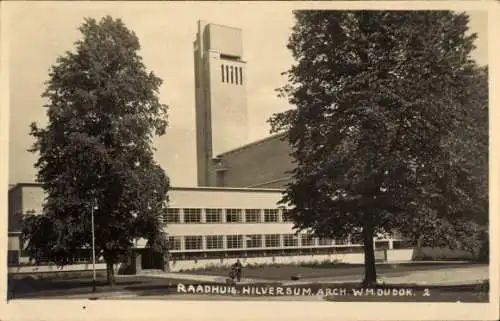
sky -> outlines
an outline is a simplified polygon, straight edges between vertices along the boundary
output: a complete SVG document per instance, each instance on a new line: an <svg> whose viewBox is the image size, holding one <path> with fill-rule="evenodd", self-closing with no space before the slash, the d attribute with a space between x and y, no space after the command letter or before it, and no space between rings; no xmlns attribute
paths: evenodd
<svg viewBox="0 0 500 321"><path fill-rule="evenodd" d="M33 143L33 139L29 134L29 124L34 121L41 125L46 124L46 108L41 108L45 102L41 97L50 66L54 64L57 57L73 49L73 43L81 37L77 29L85 17L101 18L108 14L115 18L121 18L129 29L133 30L139 38L142 48L140 52L148 69L164 80L160 93L160 101L169 106L169 125L167 134L155 140L156 159L166 171L173 186L196 186L196 178L194 77L192 43L195 37L197 20L201 20L241 28L243 32L243 58L247 63L247 90L248 102L249 142L269 136L269 127L266 121L272 114L290 108L288 102L276 96L275 89L285 84L287 79L280 74L294 63L286 44L294 22L292 10L296 3L262 2L244 4L232 2L140 2L94 2L90 5L85 2L68 3L64 2L11 2L1 15L7 16L8 53L10 102L9 157L9 184L24 182L34 182L36 175L35 163L38 156L27 151ZM487 11L470 11L470 30L479 36L473 56L483 66L488 63Z"/></svg>

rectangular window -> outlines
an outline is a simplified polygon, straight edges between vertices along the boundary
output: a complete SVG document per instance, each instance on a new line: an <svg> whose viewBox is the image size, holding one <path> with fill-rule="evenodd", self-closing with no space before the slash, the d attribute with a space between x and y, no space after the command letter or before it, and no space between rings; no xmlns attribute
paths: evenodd
<svg viewBox="0 0 500 321"><path fill-rule="evenodd" d="M168 244L169 250L178 251L182 250L181 249L181 237L177 236L169 236L168 239Z"/></svg>
<svg viewBox="0 0 500 321"><path fill-rule="evenodd" d="M332 239L324 238L320 238L318 242L319 245L322 246L328 246L332 245Z"/></svg>
<svg viewBox="0 0 500 321"><path fill-rule="evenodd" d="M289 210L285 209L283 209L282 212L282 216L283 222L293 222L292 219L288 216Z"/></svg>
<svg viewBox="0 0 500 321"><path fill-rule="evenodd" d="M245 212L245 222L248 223L261 223L261 210L259 209L246 209Z"/></svg>
<svg viewBox="0 0 500 321"><path fill-rule="evenodd" d="M206 217L206 223L221 223L222 221L222 209L205 209Z"/></svg>
<svg viewBox="0 0 500 321"><path fill-rule="evenodd" d="M229 223L241 223L242 221L242 210L240 209L226 209L226 222Z"/></svg>
<svg viewBox="0 0 500 321"><path fill-rule="evenodd" d="M185 236L185 249L188 250L201 250L202 248L202 236Z"/></svg>
<svg viewBox="0 0 500 321"><path fill-rule="evenodd" d="M223 84L225 82L224 71L224 66L222 63L221 68L221 72L222 80Z"/></svg>
<svg viewBox="0 0 500 321"><path fill-rule="evenodd" d="M283 237L283 243L284 247L297 247L298 245L298 236L297 236L293 234L285 234Z"/></svg>
<svg viewBox="0 0 500 321"><path fill-rule="evenodd" d="M234 68L235 72L235 82L236 84L240 83L237 81L239 80L238 73L238 68L236 67Z"/></svg>
<svg viewBox="0 0 500 321"><path fill-rule="evenodd" d="M19 263L19 251L15 250L8 250L8 265L18 265Z"/></svg>
<svg viewBox="0 0 500 321"><path fill-rule="evenodd" d="M242 67L239 67L239 72L240 70L239 74L240 80L239 82L241 86L243 84L242 75Z"/></svg>
<svg viewBox="0 0 500 321"><path fill-rule="evenodd" d="M223 244L223 236L207 236L206 239L206 243L207 249L223 249L224 245Z"/></svg>
<svg viewBox="0 0 500 321"><path fill-rule="evenodd" d="M348 245L348 239L344 238L340 239L336 239L335 241L335 245Z"/></svg>
<svg viewBox="0 0 500 321"><path fill-rule="evenodd" d="M268 223L269 222L278 222L279 220L279 211L276 209L265 209L264 212L264 222Z"/></svg>
<svg viewBox="0 0 500 321"><path fill-rule="evenodd" d="M234 81L233 66L230 67L231 73L230 75L231 79L231 84L235 83L234 82Z"/></svg>
<svg viewBox="0 0 500 321"><path fill-rule="evenodd" d="M227 239L227 248L230 249L238 248L242 248L243 243L242 242L242 235L230 235L226 237Z"/></svg>
<svg viewBox="0 0 500 321"><path fill-rule="evenodd" d="M261 235L247 235L245 236L246 246L248 248L261 248L262 246L262 239Z"/></svg>
<svg viewBox="0 0 500 321"><path fill-rule="evenodd" d="M167 212L165 220L166 223L180 223L180 210L177 208L167 208Z"/></svg>
<svg viewBox="0 0 500 321"><path fill-rule="evenodd" d="M265 235L265 246L268 247L280 247L280 235L274 234L270 235Z"/></svg>
<svg viewBox="0 0 500 321"><path fill-rule="evenodd" d="M229 66L227 65L225 66L226 70L226 83L229 83Z"/></svg>
<svg viewBox="0 0 500 321"><path fill-rule="evenodd" d="M196 209L190 208L192 209L186 208L188 209L184 209L184 223L201 223L201 209Z"/></svg>
<svg viewBox="0 0 500 321"><path fill-rule="evenodd" d="M301 235L301 245L306 247L309 246L314 246L314 237L311 235L303 234L305 235Z"/></svg>

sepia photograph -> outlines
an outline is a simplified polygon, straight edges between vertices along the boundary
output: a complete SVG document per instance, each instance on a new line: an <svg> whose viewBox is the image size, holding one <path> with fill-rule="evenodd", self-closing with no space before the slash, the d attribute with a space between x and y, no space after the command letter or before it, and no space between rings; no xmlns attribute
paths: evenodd
<svg viewBox="0 0 500 321"><path fill-rule="evenodd" d="M344 303L425 303L484 304L484 310L498 299L492 297L492 274L490 214L490 81L489 22L493 17L486 7L424 9L418 8L323 7L305 2L96 2L18 2L2 3L2 54L7 90L7 118L6 175L5 255L6 304L41 302L84 302L82 312L92 303L111 304L140 301L170 302L307 302L333 306Z"/></svg>

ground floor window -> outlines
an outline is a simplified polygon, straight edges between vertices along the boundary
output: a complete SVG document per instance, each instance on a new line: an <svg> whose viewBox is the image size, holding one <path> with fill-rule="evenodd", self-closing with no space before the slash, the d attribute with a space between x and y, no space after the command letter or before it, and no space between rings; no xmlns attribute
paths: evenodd
<svg viewBox="0 0 500 321"><path fill-rule="evenodd" d="M227 248L230 249L238 248L242 248L243 243L242 240L242 235L230 235L228 236L227 237Z"/></svg>
<svg viewBox="0 0 500 321"><path fill-rule="evenodd" d="M171 236L169 237L168 238L168 245L170 250L174 250L177 251L181 250L181 238L176 236Z"/></svg>
<svg viewBox="0 0 500 321"><path fill-rule="evenodd" d="M246 235L246 247L249 248L258 248L262 247L262 236L260 235Z"/></svg>
<svg viewBox="0 0 500 321"><path fill-rule="evenodd" d="M311 235L301 235L301 245L305 247L308 246L314 246L315 244L315 240L313 236Z"/></svg>
<svg viewBox="0 0 500 321"><path fill-rule="evenodd" d="M223 240L223 236L207 236L206 239L206 243L207 249L223 249L224 247Z"/></svg>
<svg viewBox="0 0 500 321"><path fill-rule="evenodd" d="M328 246L332 245L333 241L332 239L322 238L320 238L318 242L319 245L322 246Z"/></svg>
<svg viewBox="0 0 500 321"><path fill-rule="evenodd" d="M298 238L296 235L292 234L285 234L283 237L283 242L285 247L297 247L298 245Z"/></svg>
<svg viewBox="0 0 500 321"><path fill-rule="evenodd" d="M185 249L188 250L197 250L202 249L202 236L186 236L185 239Z"/></svg>
<svg viewBox="0 0 500 321"><path fill-rule="evenodd" d="M265 235L265 246L268 247L280 247L280 235L276 234L271 234L273 235Z"/></svg>

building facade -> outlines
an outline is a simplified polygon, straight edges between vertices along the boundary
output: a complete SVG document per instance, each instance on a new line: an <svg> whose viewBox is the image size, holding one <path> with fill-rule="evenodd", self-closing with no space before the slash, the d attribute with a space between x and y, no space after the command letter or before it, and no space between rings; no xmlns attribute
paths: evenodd
<svg viewBox="0 0 500 321"><path fill-rule="evenodd" d="M293 229L293 223L286 220L286 209L277 206L282 194L280 189L251 188L175 187L169 191L170 204L164 219L164 228L169 240L170 248L168 268L174 270L194 268L207 265L228 264L237 258L257 262L273 262L285 256L288 260L301 261L322 260L339 256L344 259L348 255L357 254L362 263L362 245L352 243L350 239L317 239L304 232L296 234ZM22 216L30 213L41 214L45 194L39 184L19 184L9 190L9 260L11 264L28 263L28 254L23 251L20 239L20 223ZM135 270L161 268L152 256L145 250L146 240L138 239L135 243L135 265ZM401 247L401 239L377 239L376 248L381 250ZM89 262L89 256L80 258L82 262Z"/></svg>
<svg viewBox="0 0 500 321"><path fill-rule="evenodd" d="M247 138L246 63L243 59L242 33L240 29L211 24L200 21L194 47L196 119L196 142L198 187L173 187L169 192L170 204L163 221L165 231L169 237L170 250L167 267L161 266L164 262L145 248L146 240L136 240L134 254L126 265L132 266L136 272L141 269L166 268L174 271L213 265L229 264L238 258L250 263L296 262L330 260L339 260L354 263L363 263L362 247L348 239L317 239L305 233L296 234L291 223L286 218L286 208L278 206L285 185L291 181L291 171L294 167L290 155L290 147L281 134L271 136L257 142L249 143ZM45 195L40 184L22 183L9 188L9 265L27 264L29 259L21 240L21 218L28 213L42 214ZM393 237L389 239L376 239L376 247L379 259L392 260L408 259L408 252L402 252L403 257L387 252L402 246L402 240ZM81 256L81 261L88 263L91 257L88 251Z"/></svg>

